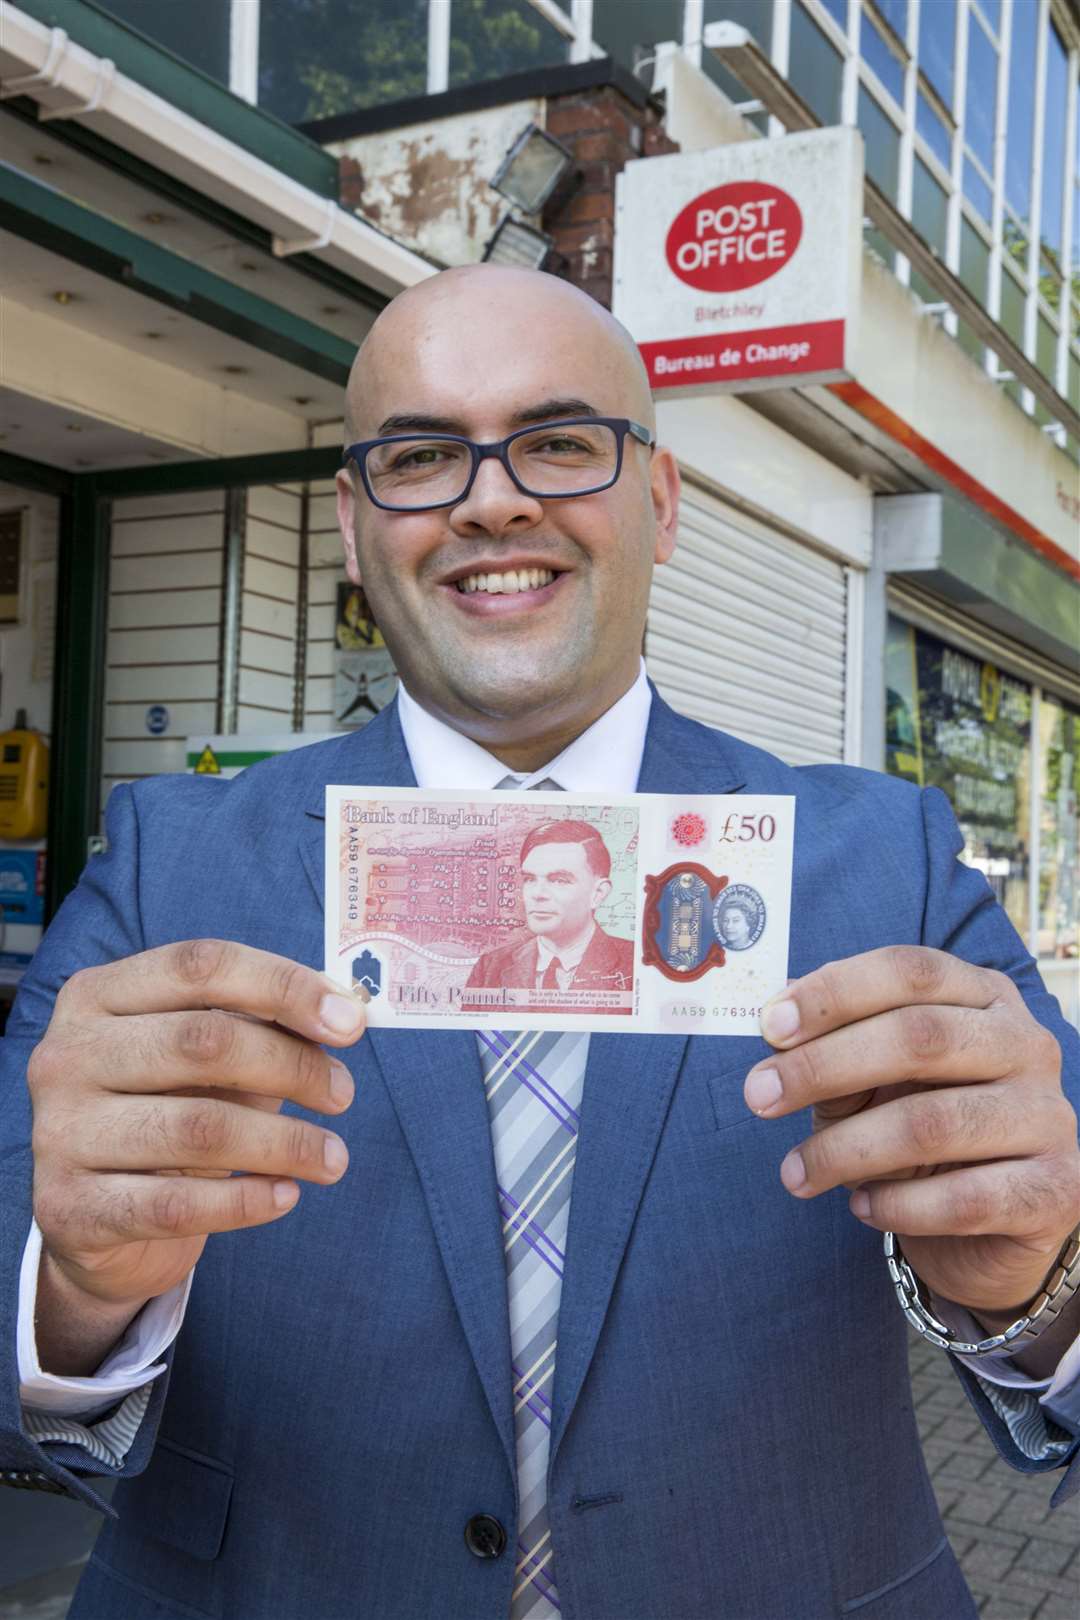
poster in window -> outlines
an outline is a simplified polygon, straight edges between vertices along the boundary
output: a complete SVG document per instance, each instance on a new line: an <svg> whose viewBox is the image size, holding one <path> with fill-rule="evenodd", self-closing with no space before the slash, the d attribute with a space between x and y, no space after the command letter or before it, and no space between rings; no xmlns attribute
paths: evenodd
<svg viewBox="0 0 1080 1620"><path fill-rule="evenodd" d="M886 657L886 770L924 786L937 786L949 798L965 839L963 860L983 872L1020 934L1027 939L1029 931L1030 785L1032 692L1029 684L896 618L889 619Z"/></svg>
<svg viewBox="0 0 1080 1620"><path fill-rule="evenodd" d="M334 661L334 722L336 727L362 728L393 699L398 679L391 656L372 616L362 589L344 581L337 586Z"/></svg>

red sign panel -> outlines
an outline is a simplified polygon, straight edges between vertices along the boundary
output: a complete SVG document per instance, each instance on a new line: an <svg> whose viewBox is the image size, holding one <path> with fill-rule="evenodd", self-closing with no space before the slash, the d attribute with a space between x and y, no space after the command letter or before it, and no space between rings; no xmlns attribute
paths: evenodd
<svg viewBox="0 0 1080 1620"><path fill-rule="evenodd" d="M739 291L767 280L786 264L797 249L803 230L802 214L793 197L773 184L754 180L727 183L698 195L678 214L668 233L665 250L669 267L684 283L705 292L724 293Z"/></svg>
<svg viewBox="0 0 1080 1620"><path fill-rule="evenodd" d="M644 342L639 345L654 389L703 385L735 379L839 371L843 368L844 321L838 320L727 334L710 334L667 341Z"/></svg>

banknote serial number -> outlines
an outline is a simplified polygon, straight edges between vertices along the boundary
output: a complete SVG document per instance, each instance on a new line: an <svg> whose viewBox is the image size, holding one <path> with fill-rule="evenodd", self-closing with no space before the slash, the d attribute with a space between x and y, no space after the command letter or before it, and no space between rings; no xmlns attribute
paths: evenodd
<svg viewBox="0 0 1080 1620"><path fill-rule="evenodd" d="M759 1006L707 1006L703 1004L682 1004L671 1007L671 1016L678 1018L759 1018L763 1009Z"/></svg>

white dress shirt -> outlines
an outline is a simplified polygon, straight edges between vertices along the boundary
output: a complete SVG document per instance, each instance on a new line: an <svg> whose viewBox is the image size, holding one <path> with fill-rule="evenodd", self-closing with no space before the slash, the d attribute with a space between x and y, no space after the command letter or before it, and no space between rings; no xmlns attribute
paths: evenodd
<svg viewBox="0 0 1080 1620"><path fill-rule="evenodd" d="M419 788L492 790L512 774L525 790L549 779L565 792L615 794L634 792L639 775L652 700L643 662L635 683L607 712L553 760L529 774L511 772L494 756L423 709L403 687L399 685L399 716L409 757ZM42 1372L38 1360L33 1329L41 1235L33 1223L21 1267L17 1337L21 1397L38 1439L62 1437L44 1427L38 1414L89 1420L125 1397L143 1389L164 1370L163 1355L181 1327L192 1278L147 1304L92 1378L68 1378ZM1043 1390L1042 1403L1050 1401L1080 1376L1080 1339L1063 1357L1052 1380L1033 1381L1002 1355L973 1367L984 1384L1008 1386L1032 1394ZM955 1330L967 1337L980 1337L967 1313L957 1306L937 1304ZM994 1404L1017 1436L1008 1413ZM69 1431L62 1438L77 1438Z"/></svg>

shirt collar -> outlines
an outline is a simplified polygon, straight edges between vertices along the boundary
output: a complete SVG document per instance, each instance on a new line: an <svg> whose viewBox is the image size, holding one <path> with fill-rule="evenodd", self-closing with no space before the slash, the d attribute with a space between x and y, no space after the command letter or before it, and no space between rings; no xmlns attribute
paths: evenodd
<svg viewBox="0 0 1080 1620"><path fill-rule="evenodd" d="M577 968L586 955L596 933L596 925L594 921L584 937L578 944L566 951L558 951L544 935L536 935L538 951L538 972L542 972L554 958L565 971Z"/></svg>
<svg viewBox="0 0 1080 1620"><path fill-rule="evenodd" d="M477 744L423 709L399 682L399 720L418 787L430 789L492 790L510 774L515 775L524 790L549 780L566 792L596 792L608 795L634 792L640 771L652 699L643 661L636 680L627 692L551 762L528 774L508 773L504 764Z"/></svg>

